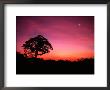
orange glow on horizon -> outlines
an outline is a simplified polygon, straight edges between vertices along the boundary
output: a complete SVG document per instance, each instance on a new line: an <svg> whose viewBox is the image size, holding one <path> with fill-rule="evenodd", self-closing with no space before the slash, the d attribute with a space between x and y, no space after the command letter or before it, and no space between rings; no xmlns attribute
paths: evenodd
<svg viewBox="0 0 110 90"><path fill-rule="evenodd" d="M83 58L94 58L94 53L90 51L86 52L82 52L72 53L68 53L56 52L52 51L49 53L47 53L40 56L39 54L38 57L39 58L43 58L45 60L67 60L72 61ZM23 52L22 53L23 55Z"/></svg>

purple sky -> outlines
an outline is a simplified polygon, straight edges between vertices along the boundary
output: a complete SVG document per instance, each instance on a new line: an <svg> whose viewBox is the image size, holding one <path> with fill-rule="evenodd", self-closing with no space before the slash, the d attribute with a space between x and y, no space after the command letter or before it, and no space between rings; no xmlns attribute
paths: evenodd
<svg viewBox="0 0 110 90"><path fill-rule="evenodd" d="M53 50L49 53L41 56L42 58L47 59L70 59L72 60L76 58L83 58L94 57L94 17L92 16L17 16L16 18L16 22L17 40L17 51L23 53L23 48L21 47L25 41L32 37L34 37L40 34L41 35L42 35L49 40L48 41L52 44L53 48Z"/></svg>

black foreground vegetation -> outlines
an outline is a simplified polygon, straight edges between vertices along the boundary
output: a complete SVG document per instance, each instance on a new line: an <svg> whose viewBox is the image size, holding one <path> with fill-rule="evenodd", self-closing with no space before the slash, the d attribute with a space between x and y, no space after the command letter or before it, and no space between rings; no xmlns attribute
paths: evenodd
<svg viewBox="0 0 110 90"><path fill-rule="evenodd" d="M16 74L94 74L94 59L92 58L87 59L87 58L72 62L71 61L57 60L59 61L53 60L44 60L40 58L27 58L22 55L24 54L16 53Z"/></svg>

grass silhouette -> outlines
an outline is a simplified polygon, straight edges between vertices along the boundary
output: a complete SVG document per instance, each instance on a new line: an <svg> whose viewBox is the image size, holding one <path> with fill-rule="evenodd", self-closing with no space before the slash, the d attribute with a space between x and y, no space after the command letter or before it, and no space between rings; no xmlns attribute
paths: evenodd
<svg viewBox="0 0 110 90"><path fill-rule="evenodd" d="M44 60L40 58L25 58L22 54L18 53L16 53L16 74L94 74L94 59L92 58L85 58L85 59L83 58L77 61L72 62L67 60L66 61L62 60L57 60L59 61L53 60Z"/></svg>

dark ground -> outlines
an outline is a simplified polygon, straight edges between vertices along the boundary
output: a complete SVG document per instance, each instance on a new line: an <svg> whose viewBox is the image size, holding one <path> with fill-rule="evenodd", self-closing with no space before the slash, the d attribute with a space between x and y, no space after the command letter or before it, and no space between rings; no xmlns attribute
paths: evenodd
<svg viewBox="0 0 110 90"><path fill-rule="evenodd" d="M92 59L82 59L78 61L74 62L67 61L61 60L57 61L53 60L44 60L40 58L34 59L36 58L25 58L22 54L18 54L17 52L16 59L16 74L94 74L94 59L90 58Z"/></svg>

